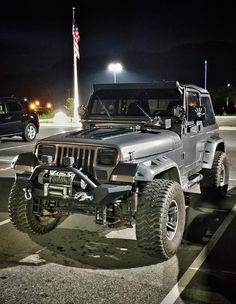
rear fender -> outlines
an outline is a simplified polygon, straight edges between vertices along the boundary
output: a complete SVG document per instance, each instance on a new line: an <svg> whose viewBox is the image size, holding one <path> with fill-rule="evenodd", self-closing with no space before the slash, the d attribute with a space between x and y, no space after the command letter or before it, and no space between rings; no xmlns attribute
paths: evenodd
<svg viewBox="0 0 236 304"><path fill-rule="evenodd" d="M212 167L213 162L216 150L217 151L221 151L225 152L225 146L222 138L218 137L220 136L212 136L207 140L206 145L204 150L203 163L202 168L207 169L211 169Z"/></svg>

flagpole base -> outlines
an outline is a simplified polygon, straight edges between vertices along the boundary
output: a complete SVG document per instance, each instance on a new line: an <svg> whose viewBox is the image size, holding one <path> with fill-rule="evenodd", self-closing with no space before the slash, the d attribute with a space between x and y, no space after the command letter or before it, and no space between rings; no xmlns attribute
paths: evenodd
<svg viewBox="0 0 236 304"><path fill-rule="evenodd" d="M82 128L82 124L80 116L76 116L78 117L72 117L71 122L73 125L73 126L77 126L75 127L79 126L77 127Z"/></svg>

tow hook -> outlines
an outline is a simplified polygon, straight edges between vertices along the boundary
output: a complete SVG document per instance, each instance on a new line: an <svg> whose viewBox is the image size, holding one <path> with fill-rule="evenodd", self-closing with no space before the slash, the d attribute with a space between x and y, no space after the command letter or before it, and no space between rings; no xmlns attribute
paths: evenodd
<svg viewBox="0 0 236 304"><path fill-rule="evenodd" d="M24 194L26 200L31 200L32 198L32 193L31 188L26 189L25 187L23 190L25 192L25 196Z"/></svg>
<svg viewBox="0 0 236 304"><path fill-rule="evenodd" d="M86 194L88 193L83 192L81 193L76 193L74 196L74 198L80 200L78 201L93 200L93 197L88 195Z"/></svg>

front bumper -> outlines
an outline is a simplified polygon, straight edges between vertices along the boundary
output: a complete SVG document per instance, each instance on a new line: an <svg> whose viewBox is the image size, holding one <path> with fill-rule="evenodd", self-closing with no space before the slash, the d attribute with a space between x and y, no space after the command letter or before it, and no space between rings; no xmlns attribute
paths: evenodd
<svg viewBox="0 0 236 304"><path fill-rule="evenodd" d="M44 164L45 165L39 165L35 167L31 175L27 174L19 173L16 174L16 183L27 193L31 193L34 198L44 200L51 200L60 202L65 207L70 206L72 202L85 205L94 206L104 206L110 204L123 196L127 196L130 195L132 189L132 185L103 184L99 184L91 179L80 170L73 167L67 167ZM65 175L68 174L74 176L70 183L67 178L65 183L63 183L63 178L57 178L58 183L50 177L50 172L58 172ZM80 187L82 179L86 186L83 190L81 187Z"/></svg>

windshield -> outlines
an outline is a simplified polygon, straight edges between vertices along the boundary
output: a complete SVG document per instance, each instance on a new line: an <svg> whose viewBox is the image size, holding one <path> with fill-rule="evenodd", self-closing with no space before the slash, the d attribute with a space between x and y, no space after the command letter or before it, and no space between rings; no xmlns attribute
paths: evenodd
<svg viewBox="0 0 236 304"><path fill-rule="evenodd" d="M164 116L174 116L173 107L178 105L182 105L182 97L178 89L161 89L139 90L116 90L104 90L96 92L92 95L89 105L89 111L90 115L103 115L107 117L109 112L110 117L117 116L145 116L149 115L153 117L153 116L157 115Z"/></svg>

